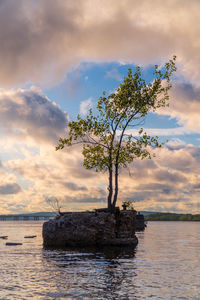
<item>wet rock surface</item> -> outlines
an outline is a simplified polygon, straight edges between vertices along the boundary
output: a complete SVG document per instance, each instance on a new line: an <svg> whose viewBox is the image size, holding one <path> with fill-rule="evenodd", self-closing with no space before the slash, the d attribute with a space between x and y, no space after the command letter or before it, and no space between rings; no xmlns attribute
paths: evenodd
<svg viewBox="0 0 200 300"><path fill-rule="evenodd" d="M65 213L61 216L58 217L43 224L43 240L45 248L46 247L90 246L136 246L138 241L135 235L135 230L136 224L135 219L136 211L118 211L117 213L103 212L81 212Z"/></svg>

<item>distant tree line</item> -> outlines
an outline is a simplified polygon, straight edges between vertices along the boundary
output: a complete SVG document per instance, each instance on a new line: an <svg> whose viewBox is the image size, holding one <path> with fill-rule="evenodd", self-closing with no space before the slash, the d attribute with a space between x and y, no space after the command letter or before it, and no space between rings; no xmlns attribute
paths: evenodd
<svg viewBox="0 0 200 300"><path fill-rule="evenodd" d="M191 214L185 214L167 213L153 213L155 214L146 215L145 218L146 221L200 221L200 214L193 215Z"/></svg>

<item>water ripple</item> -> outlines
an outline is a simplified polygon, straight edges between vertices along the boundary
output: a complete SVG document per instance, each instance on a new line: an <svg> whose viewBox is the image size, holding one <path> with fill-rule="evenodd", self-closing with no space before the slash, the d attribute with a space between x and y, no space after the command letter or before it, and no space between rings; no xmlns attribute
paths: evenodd
<svg viewBox="0 0 200 300"><path fill-rule="evenodd" d="M138 233L139 244L136 250L115 248L107 249L81 249L49 250L43 249L42 244L41 230L42 222L21 222L0 222L0 235L9 235L8 241L23 242L23 246L9 247L5 246L5 241L0 241L1 278L0 285L0 299L6 300L25 299L118 299L200 299L200 270L199 266L200 258L200 224L191 222L150 222L145 232ZM34 240L24 241L24 235L38 235Z"/></svg>

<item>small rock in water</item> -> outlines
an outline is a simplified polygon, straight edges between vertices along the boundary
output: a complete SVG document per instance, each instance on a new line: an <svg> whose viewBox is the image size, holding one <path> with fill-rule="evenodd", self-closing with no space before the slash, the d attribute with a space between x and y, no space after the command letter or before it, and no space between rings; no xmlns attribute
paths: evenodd
<svg viewBox="0 0 200 300"><path fill-rule="evenodd" d="M11 246L22 245L22 243L16 243L8 242L7 241L6 246Z"/></svg>
<svg viewBox="0 0 200 300"><path fill-rule="evenodd" d="M7 239L9 237L7 236L0 236L1 239Z"/></svg>

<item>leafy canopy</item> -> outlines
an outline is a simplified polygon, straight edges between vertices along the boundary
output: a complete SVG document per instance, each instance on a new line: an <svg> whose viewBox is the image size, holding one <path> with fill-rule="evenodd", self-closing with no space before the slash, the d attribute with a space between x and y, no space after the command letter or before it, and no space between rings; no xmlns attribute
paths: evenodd
<svg viewBox="0 0 200 300"><path fill-rule="evenodd" d="M68 125L68 136L65 138L60 138L56 150L62 149L66 146L71 146L77 144L82 144L84 160L83 164L86 169L94 169L97 171L112 171L114 166L118 169L126 166L138 157L142 159L151 157L148 146L155 147L160 147L163 145L158 142L158 137L152 137L143 132L142 127L138 132L138 136L133 136L128 129L141 125L147 113L156 111L158 108L166 106L169 98L168 92L171 87L170 79L173 73L176 69L175 62L175 56L165 64L163 68L159 69L158 65L155 65L154 72L154 80L148 84L142 77L140 67L137 67L134 73L129 69L128 74L124 81L117 89L115 93L111 93L107 98L105 91L99 99L97 106L97 113L93 113L91 108L86 117L77 116L77 121L71 121Z"/></svg>

